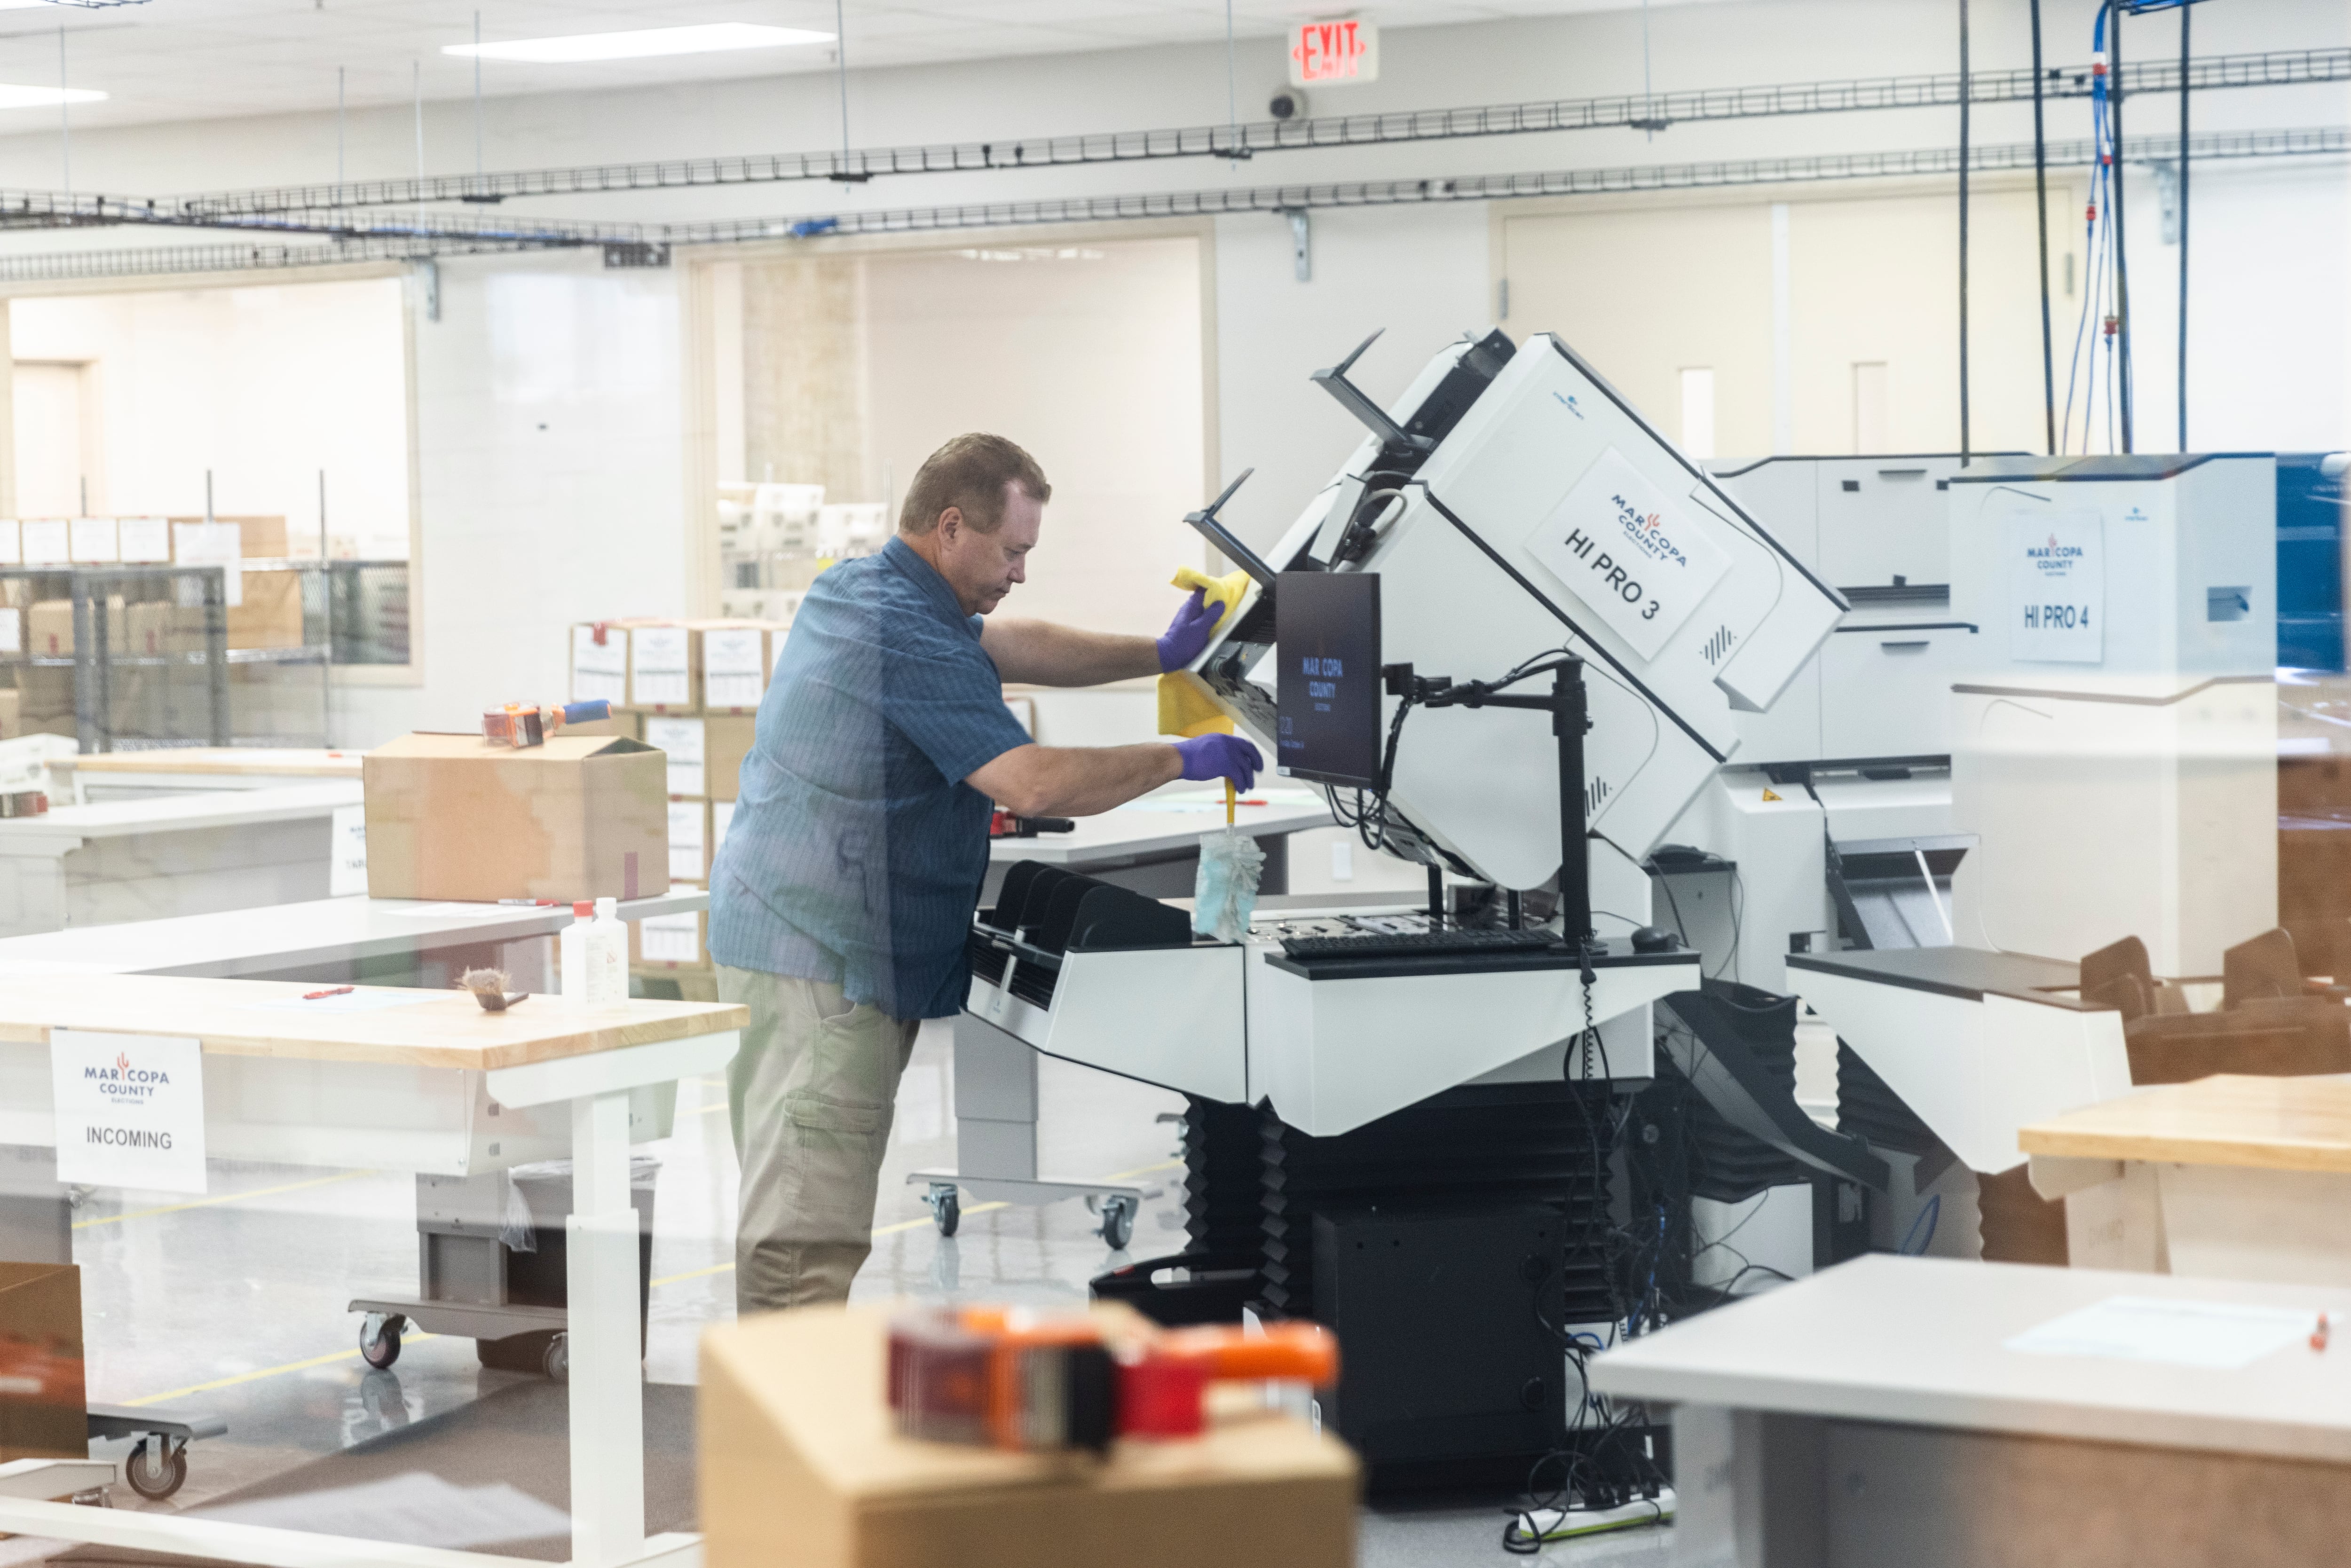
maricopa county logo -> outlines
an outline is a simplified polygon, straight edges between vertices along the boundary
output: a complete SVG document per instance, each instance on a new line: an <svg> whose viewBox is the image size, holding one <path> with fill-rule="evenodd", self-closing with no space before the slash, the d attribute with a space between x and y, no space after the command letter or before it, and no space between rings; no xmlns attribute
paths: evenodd
<svg viewBox="0 0 2351 1568"><path fill-rule="evenodd" d="M2084 558L2085 552L2082 546L2061 544L2052 532L2045 546L2027 546L2023 554L2043 573L2060 574L2069 571L2073 564Z"/></svg>
<svg viewBox="0 0 2351 1568"><path fill-rule="evenodd" d="M101 1094L113 1103L125 1105L142 1104L151 1100L157 1090L170 1083L169 1074L160 1070L145 1069L134 1066L125 1052L119 1052L114 1064L84 1066L83 1080L96 1082Z"/></svg>

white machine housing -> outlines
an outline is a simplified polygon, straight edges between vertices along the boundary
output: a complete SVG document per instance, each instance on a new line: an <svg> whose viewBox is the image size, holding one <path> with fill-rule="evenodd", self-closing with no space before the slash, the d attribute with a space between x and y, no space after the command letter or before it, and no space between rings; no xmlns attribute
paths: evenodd
<svg viewBox="0 0 2351 1568"><path fill-rule="evenodd" d="M1737 714L1741 765L1945 758L1950 753L1949 686L1976 667L1979 628L1952 610L1950 484L1967 466L1956 454L1844 457L1785 456L1713 463L1708 470L1799 561L1852 604L1830 637L1767 714Z"/></svg>
<svg viewBox="0 0 2351 1568"><path fill-rule="evenodd" d="M1584 655L1593 729L1584 745L1589 823L1635 857L1650 849L1740 740L1736 714L1768 712L1848 607L1557 338L1538 333L1519 348L1401 487L1403 498L1362 560L1335 567L1383 575L1383 662L1412 664L1420 674L1488 680L1562 647ZM1408 718L1391 781L1391 805L1457 868L1509 889L1541 885L1562 863L1557 768L1548 716L1537 712L1453 708L1416 711ZM1311 546L1328 560L1383 455L1378 436L1367 436L1335 480L1311 503L1270 559L1280 566ZM1274 706L1260 685L1215 674L1228 650L1220 640L1193 667L1228 714L1271 749ZM1627 615L1604 595L1671 571L1693 584L1672 603L1662 588L1648 599L1664 636L1629 620L1649 652L1606 617ZM1437 356L1395 403L1392 416L1405 423L1479 345L1466 339ZM1604 563L1636 559L1637 534L1696 566L1674 567L1653 556L1609 576ZM1593 504L1615 498L1625 521L1614 536L1599 537ZM1254 591L1225 635L1239 632Z"/></svg>
<svg viewBox="0 0 2351 1568"><path fill-rule="evenodd" d="M2224 949L2277 925L2274 460L2263 455L2036 459L1974 470L1954 483L1954 613L1984 626L1976 674L1954 685L1953 800L1955 828L1980 840L1954 879L1954 915L1961 945L2073 959L2129 934L2140 936L2159 976L2217 976ZM2103 616L2100 639L2076 638L2065 659L2044 658L2027 624L2032 579L2020 566L2021 548L2093 540L2085 583L2067 589Z"/></svg>

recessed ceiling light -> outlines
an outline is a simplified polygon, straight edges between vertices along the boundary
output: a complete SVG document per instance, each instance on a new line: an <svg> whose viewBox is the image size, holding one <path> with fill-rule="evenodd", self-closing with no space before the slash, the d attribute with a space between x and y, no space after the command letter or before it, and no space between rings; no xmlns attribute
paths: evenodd
<svg viewBox="0 0 2351 1568"><path fill-rule="evenodd" d="M444 47L446 55L542 63L577 63L832 42L831 33L743 23L725 23Z"/></svg>
<svg viewBox="0 0 2351 1568"><path fill-rule="evenodd" d="M103 100L110 97L106 92L88 89L63 89L47 87L0 84L0 110L42 107Z"/></svg>

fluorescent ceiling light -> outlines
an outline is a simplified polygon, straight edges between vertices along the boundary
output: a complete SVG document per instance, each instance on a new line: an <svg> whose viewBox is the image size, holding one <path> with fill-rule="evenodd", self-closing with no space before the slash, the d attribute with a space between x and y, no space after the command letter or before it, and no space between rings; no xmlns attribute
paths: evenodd
<svg viewBox="0 0 2351 1568"><path fill-rule="evenodd" d="M47 87L15 85L0 83L0 110L43 107L104 100L110 96L103 91L86 89L63 89Z"/></svg>
<svg viewBox="0 0 2351 1568"><path fill-rule="evenodd" d="M724 23L652 29L567 36L475 45L447 46L442 50L446 55L542 63L588 62L832 42L831 33L752 24Z"/></svg>

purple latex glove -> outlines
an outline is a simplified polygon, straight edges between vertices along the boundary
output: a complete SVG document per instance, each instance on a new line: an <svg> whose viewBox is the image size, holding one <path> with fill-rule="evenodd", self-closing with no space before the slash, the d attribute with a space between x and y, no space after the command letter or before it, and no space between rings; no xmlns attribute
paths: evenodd
<svg viewBox="0 0 2351 1568"><path fill-rule="evenodd" d="M1178 610L1166 632L1155 641L1162 673L1187 665L1206 646L1222 613L1222 607L1206 603L1203 593L1196 589Z"/></svg>
<svg viewBox="0 0 2351 1568"><path fill-rule="evenodd" d="M1260 754L1251 742L1231 734L1213 733L1173 743L1184 761L1183 779L1200 782L1230 779L1239 791L1248 791L1264 763Z"/></svg>

